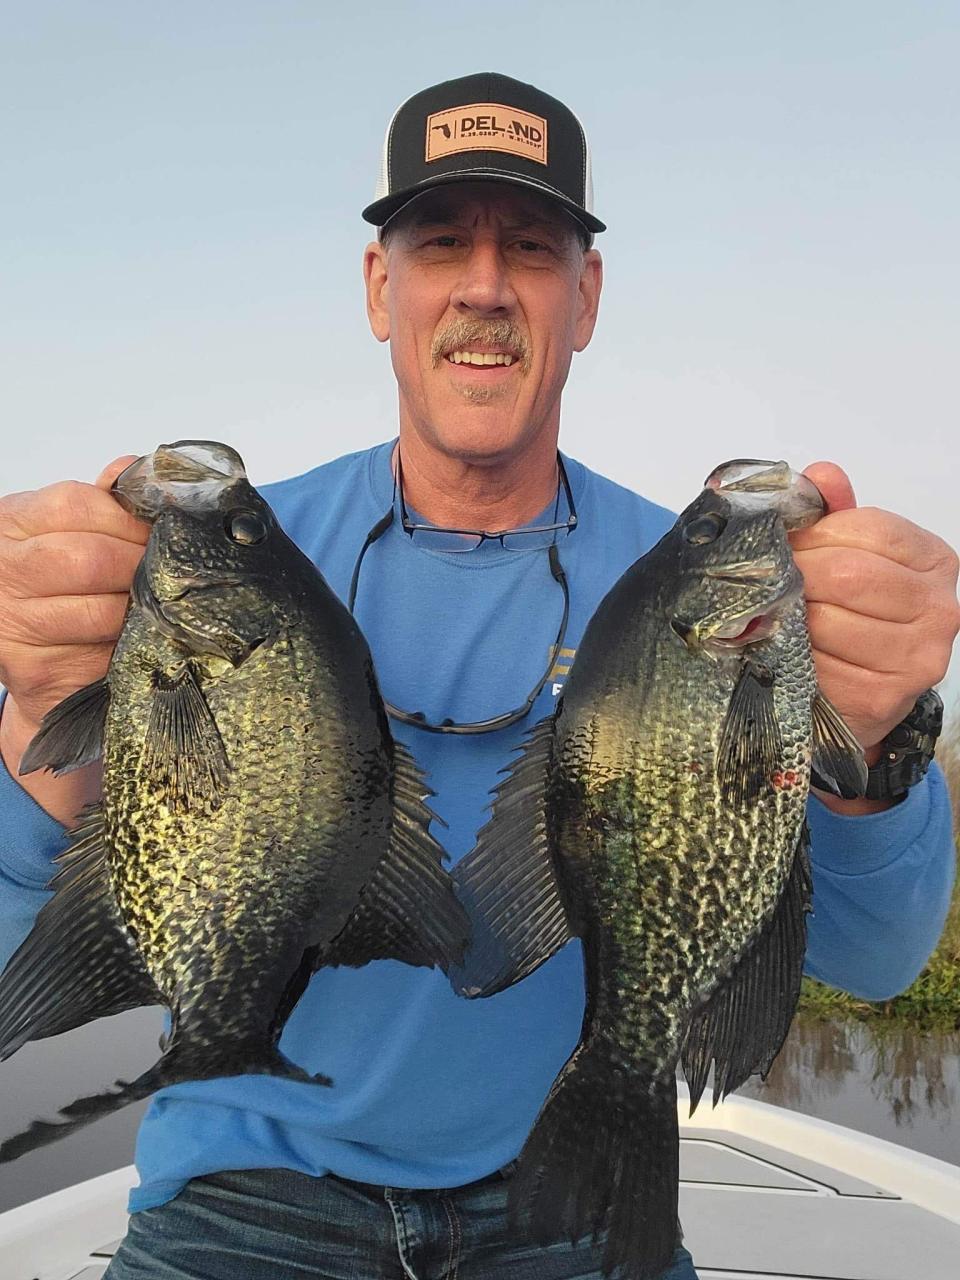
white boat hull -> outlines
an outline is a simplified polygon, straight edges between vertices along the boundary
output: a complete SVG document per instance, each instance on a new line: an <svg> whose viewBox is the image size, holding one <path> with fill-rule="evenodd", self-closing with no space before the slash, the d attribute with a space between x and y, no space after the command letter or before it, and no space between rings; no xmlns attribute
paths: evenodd
<svg viewBox="0 0 960 1280"><path fill-rule="evenodd" d="M960 1275L960 1168L879 1139L763 1103L732 1097L714 1111L704 1104L691 1122L685 1097L681 1096L681 1219L701 1280L920 1280L957 1280ZM126 1197L137 1176L132 1165L0 1214L0 1276L5 1280L99 1280L126 1229Z"/></svg>

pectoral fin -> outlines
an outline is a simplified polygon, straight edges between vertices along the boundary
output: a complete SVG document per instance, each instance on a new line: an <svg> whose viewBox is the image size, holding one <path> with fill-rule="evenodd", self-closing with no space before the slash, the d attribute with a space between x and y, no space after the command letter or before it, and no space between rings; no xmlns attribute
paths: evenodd
<svg viewBox="0 0 960 1280"><path fill-rule="evenodd" d="M110 885L99 808L89 810L75 832L73 843L57 860L61 868L52 880L53 897L44 904L29 935L10 959L0 978L0 1060L8 1057L28 1041L59 1034L90 1021L136 1007L161 1003L162 997L147 972L132 937L122 919Z"/></svg>
<svg viewBox="0 0 960 1280"><path fill-rule="evenodd" d="M473 939L463 966L449 975L456 991L470 998L495 995L532 973L574 936L562 899L547 828L547 804L554 739L554 720L552 716L535 725L518 760L506 772L508 776L496 792L490 820L480 832L476 846L453 870L454 883L471 919Z"/></svg>
<svg viewBox="0 0 960 1280"><path fill-rule="evenodd" d="M231 771L224 744L193 667L188 662L179 673L171 677L158 672L154 678L153 700L147 729L143 761L145 770L165 790L170 809L187 811L206 802L214 806L220 805Z"/></svg>
<svg viewBox="0 0 960 1280"><path fill-rule="evenodd" d="M46 714L37 733L30 742L20 762L19 774L24 775L45 767L59 776L93 762L102 755L104 726L110 698L108 679L103 678L78 690L61 701Z"/></svg>
<svg viewBox="0 0 960 1280"><path fill-rule="evenodd" d="M734 970L690 1021L681 1057L690 1092L690 1111L692 1115L703 1093L712 1064L714 1069L713 1098L715 1105L754 1073L766 1074L785 1040L799 996L806 942L806 915L810 909L812 891L807 830L804 826L787 883L771 919Z"/></svg>
<svg viewBox="0 0 960 1280"><path fill-rule="evenodd" d="M747 660L744 664L721 729L717 753L717 776L725 797L736 807L755 799L767 785L778 764L781 751L781 739L775 712L772 673L763 664Z"/></svg>
<svg viewBox="0 0 960 1280"><path fill-rule="evenodd" d="M812 785L844 799L861 797L866 793L867 779L867 767L862 748L839 713L818 689L813 704L813 734Z"/></svg>

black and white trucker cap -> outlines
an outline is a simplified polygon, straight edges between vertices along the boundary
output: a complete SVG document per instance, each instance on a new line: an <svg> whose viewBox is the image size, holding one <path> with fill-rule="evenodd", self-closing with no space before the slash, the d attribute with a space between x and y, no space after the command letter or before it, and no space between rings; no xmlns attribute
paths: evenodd
<svg viewBox="0 0 960 1280"><path fill-rule="evenodd" d="M362 211L364 220L381 227L423 190L461 181L491 180L531 188L561 203L591 234L605 230L605 224L594 216L590 153L584 131L577 117L562 103L533 86L496 73L482 73L444 82L423 90L400 105L386 132L381 170L374 201Z"/></svg>

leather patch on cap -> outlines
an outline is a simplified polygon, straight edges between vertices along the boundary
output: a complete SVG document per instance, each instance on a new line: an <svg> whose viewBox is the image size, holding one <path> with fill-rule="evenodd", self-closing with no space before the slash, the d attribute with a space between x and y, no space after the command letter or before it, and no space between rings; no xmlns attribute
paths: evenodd
<svg viewBox="0 0 960 1280"><path fill-rule="evenodd" d="M480 103L450 109L428 116L426 126L425 159L430 162L449 155L476 150L499 151L547 164L547 121L542 117L501 104Z"/></svg>

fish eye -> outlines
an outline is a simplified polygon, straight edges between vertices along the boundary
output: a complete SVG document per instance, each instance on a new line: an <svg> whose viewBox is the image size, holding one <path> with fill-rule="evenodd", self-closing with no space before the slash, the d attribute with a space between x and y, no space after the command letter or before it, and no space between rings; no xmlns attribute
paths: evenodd
<svg viewBox="0 0 960 1280"><path fill-rule="evenodd" d="M697 546L708 544L716 540L725 527L727 522L724 517L716 513L707 513L693 519L683 527L683 536L687 542Z"/></svg>
<svg viewBox="0 0 960 1280"><path fill-rule="evenodd" d="M253 512L241 510L233 512L226 520L226 531L231 540L241 545L254 545L261 542L266 538L268 530L266 523L259 515Z"/></svg>

